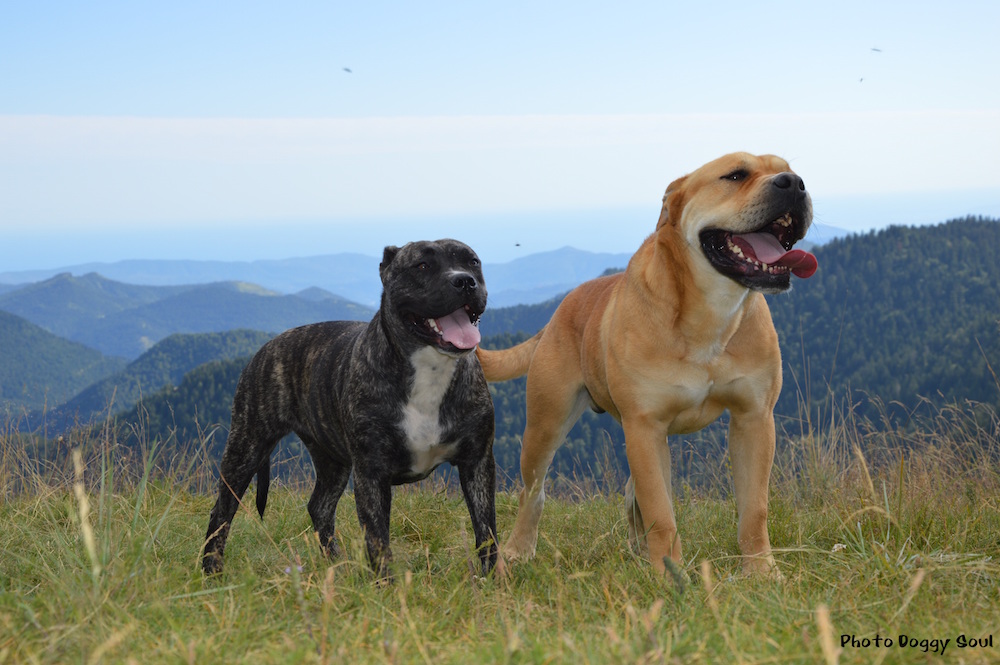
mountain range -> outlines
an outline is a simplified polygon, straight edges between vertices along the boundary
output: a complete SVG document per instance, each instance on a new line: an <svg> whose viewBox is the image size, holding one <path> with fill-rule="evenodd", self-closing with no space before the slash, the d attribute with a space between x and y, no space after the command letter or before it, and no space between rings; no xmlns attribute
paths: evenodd
<svg viewBox="0 0 1000 665"><path fill-rule="evenodd" d="M840 239L814 249L820 268L810 280L797 280L791 292L767 297L783 351L785 383L778 407L779 427L796 429L804 413L842 403L874 422L888 409L906 416L925 401L1000 405L1000 261L1000 221L972 217L930 227L896 227ZM147 427L151 436L191 436L215 424L225 428L236 377L249 356L274 333L289 327L294 316L368 319L372 311L315 287L288 296L245 283L226 282L208 285L135 287L92 275L58 275L49 280L0 293L0 310L16 307L21 315L0 311L0 407L14 414L30 413L35 424L44 407L49 433L113 410L124 428ZM484 345L505 346L543 326L561 300L561 294L537 304L489 308L482 322ZM523 422L523 380L491 385L497 412L497 458L516 472L516 448ZM558 464L599 463L590 453L620 434L606 416L587 415L560 453ZM92 343L130 351L107 354L43 329L37 321ZM347 316L327 315L309 306L349 307ZM135 404L141 394L146 421L137 421ZM200 326L220 331L177 333ZM136 342L141 334L148 335L149 349ZM621 268L616 261L596 273Z"/></svg>
<svg viewBox="0 0 1000 665"><path fill-rule="evenodd" d="M0 274L0 280L8 291L17 283L45 281L60 276L84 276L94 273L113 281L164 288L192 288L184 285L211 283L251 283L266 291L282 294L299 294L306 290L318 289L373 309L378 305L382 289L378 269L380 258L354 254L338 254L282 260L269 260L249 262L175 261L126 261L108 264L90 264L63 268L56 271L37 271ZM566 247L561 249L527 256L507 263L485 265L490 307L496 307L543 301L566 290L612 266L625 267L629 254L593 253Z"/></svg>
<svg viewBox="0 0 1000 665"><path fill-rule="evenodd" d="M896 227L832 242L814 250L821 268L809 280L797 280L790 292L767 297L782 348L785 383L775 412L780 439L806 434L810 422L833 417L857 419L858 431L871 432L891 423L894 432L906 431L917 418L942 418L941 405L954 405L974 418L968 422L995 430L1000 403L1000 263L992 259L1000 250L1000 221L970 218L930 227L912 228ZM173 438L180 446L195 440L215 457L221 452L237 377L247 358L204 364L186 375L179 385L144 398L142 420L136 413L119 415L119 423L132 431L144 425L146 437ZM571 477L601 478L617 469L627 468L621 427L609 416L587 412L570 432L553 461L553 471ZM496 413L495 454L502 482L517 477L520 439L525 424L524 377L490 386ZM562 299L557 297L544 303L495 310L497 328L508 328L483 339L483 346L508 347L544 325ZM677 472L693 483L707 459L725 459L725 429L715 425L704 432L675 438ZM294 443L283 454L302 455ZM875 445L877 436L860 443Z"/></svg>
<svg viewBox="0 0 1000 665"><path fill-rule="evenodd" d="M246 262L171 260L130 260L111 263L90 263L45 270L0 272L0 295L25 284L46 281L64 272L77 277L95 273L107 279L128 284L172 287L221 282L240 282L256 284L266 290L289 295L316 288L371 308L377 307L381 292L378 268L380 258L353 253ZM484 265L491 308L543 302L610 268L624 268L631 254L595 253L565 247L561 249L531 254L505 263L488 263ZM841 229L816 223L810 229L807 244L816 245L849 234Z"/></svg>

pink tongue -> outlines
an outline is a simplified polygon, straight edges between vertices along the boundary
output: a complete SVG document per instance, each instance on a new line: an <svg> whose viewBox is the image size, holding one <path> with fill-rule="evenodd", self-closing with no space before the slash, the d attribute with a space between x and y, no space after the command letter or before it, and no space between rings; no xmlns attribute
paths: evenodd
<svg viewBox="0 0 1000 665"><path fill-rule="evenodd" d="M473 349L479 344L481 337L479 330L471 323L468 313L462 308L448 315L435 320L438 327L442 332L443 339L460 349Z"/></svg>
<svg viewBox="0 0 1000 665"><path fill-rule="evenodd" d="M771 265L779 265L789 268L797 277L804 278L811 277L817 269L818 263L814 255L802 250L794 250L786 251L773 235L765 232L734 235L734 240L743 240L745 245L749 245L758 261Z"/></svg>

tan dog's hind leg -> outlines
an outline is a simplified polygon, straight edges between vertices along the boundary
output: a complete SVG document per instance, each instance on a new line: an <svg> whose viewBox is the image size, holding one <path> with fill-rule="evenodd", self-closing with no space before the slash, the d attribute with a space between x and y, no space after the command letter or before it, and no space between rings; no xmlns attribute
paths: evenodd
<svg viewBox="0 0 1000 665"><path fill-rule="evenodd" d="M556 373L552 373L547 376L529 374L527 390L527 422L522 442L521 459L521 474L524 485L519 496L519 509L511 535L501 551L506 558L513 560L530 558L534 556L537 544L538 526L544 502L544 484L547 471L556 451L573 425L589 404L589 396L583 388L567 389L567 382Z"/></svg>
<svg viewBox="0 0 1000 665"><path fill-rule="evenodd" d="M759 416L745 415L739 416L731 415L728 445L734 480L734 488L738 514L738 543L744 558L743 567L745 575L761 574L781 578L772 555L767 524L769 479L775 450L775 431L773 415Z"/></svg>
<svg viewBox="0 0 1000 665"><path fill-rule="evenodd" d="M672 499L670 464L670 455L666 440L666 428L655 422L642 418L624 418L623 425L625 432L626 450L635 497L640 516L639 522L645 536L650 562L658 572L666 572L664 557L668 557L677 563L681 563L681 543L677 530Z"/></svg>

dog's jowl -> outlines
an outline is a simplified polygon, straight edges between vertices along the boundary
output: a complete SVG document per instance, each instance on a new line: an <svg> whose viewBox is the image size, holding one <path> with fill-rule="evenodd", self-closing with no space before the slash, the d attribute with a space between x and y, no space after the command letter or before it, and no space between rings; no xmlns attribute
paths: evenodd
<svg viewBox="0 0 1000 665"><path fill-rule="evenodd" d="M263 517L267 497L270 455L281 438L294 431L309 451L316 473L316 485L307 506L322 548L330 557L336 556L335 521L336 507L353 471L357 512L371 564L380 577L388 577L391 486L423 479L444 461L456 466L471 519L483 572L488 573L497 563L495 503L494 411L486 383L474 350L481 339L476 324L485 308L487 294L478 257L467 245L454 240L412 242L400 248L386 247L380 268L383 290L380 308L371 322L326 322L289 330L262 347L242 373L233 404L231 429L221 463L218 499L211 513L202 563L207 574L221 571L226 540L237 507L253 476L257 475L257 509Z"/></svg>

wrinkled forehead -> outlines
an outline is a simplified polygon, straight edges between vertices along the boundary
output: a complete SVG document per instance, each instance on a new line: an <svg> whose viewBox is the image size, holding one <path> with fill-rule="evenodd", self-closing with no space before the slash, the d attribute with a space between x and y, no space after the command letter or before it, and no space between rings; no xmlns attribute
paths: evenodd
<svg viewBox="0 0 1000 665"><path fill-rule="evenodd" d="M452 239L443 239L435 241L417 241L409 243L402 247L397 258L401 258L407 261L415 260L442 259L459 259L478 258L475 252L466 244Z"/></svg>

